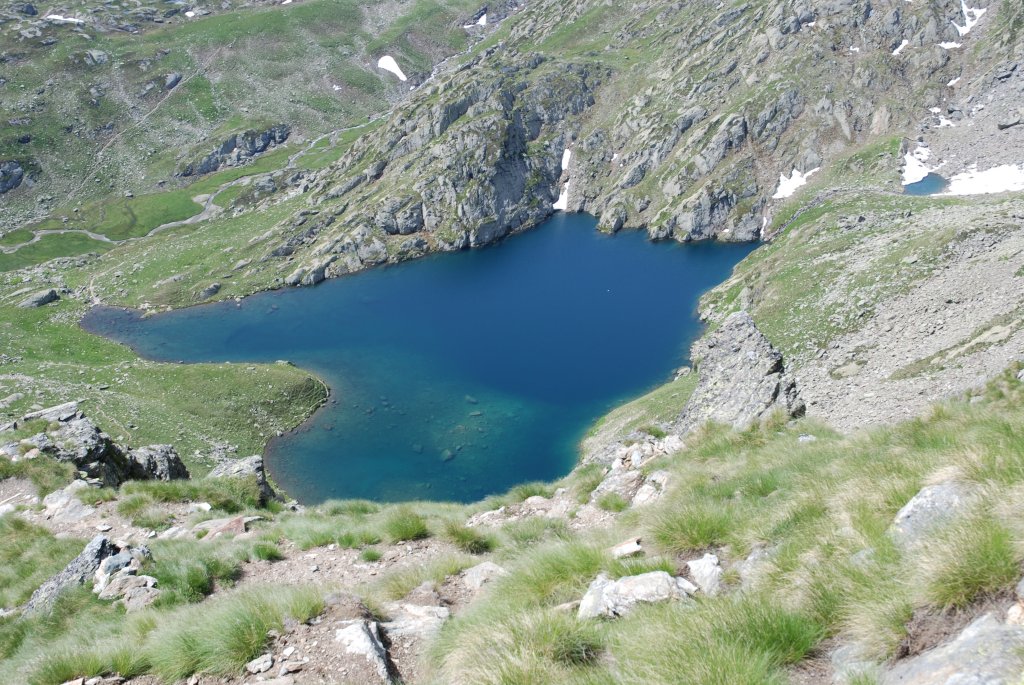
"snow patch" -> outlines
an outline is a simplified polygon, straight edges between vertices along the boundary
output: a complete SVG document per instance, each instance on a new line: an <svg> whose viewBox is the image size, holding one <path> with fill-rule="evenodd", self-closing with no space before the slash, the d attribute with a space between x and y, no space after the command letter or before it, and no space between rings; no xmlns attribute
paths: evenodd
<svg viewBox="0 0 1024 685"><path fill-rule="evenodd" d="M392 73L398 77L403 82L407 81L407 77L398 65L394 58L388 54L379 59L377 66L380 68Z"/></svg>
<svg viewBox="0 0 1024 685"><path fill-rule="evenodd" d="M963 45L961 43L953 42L944 42L937 44L942 48L947 50L959 48Z"/></svg>
<svg viewBox="0 0 1024 685"><path fill-rule="evenodd" d="M856 46L851 46L849 49L851 52L858 53L860 52L860 48Z"/></svg>
<svg viewBox="0 0 1024 685"><path fill-rule="evenodd" d="M987 12L987 9L977 8L969 8L965 0L961 0L961 8L964 15L965 22L964 26L960 26L956 22L952 22L961 37L968 34L980 20L983 15Z"/></svg>
<svg viewBox="0 0 1024 685"><path fill-rule="evenodd" d="M563 152L561 163L561 168L563 172L568 170L572 154L572 150L567 148Z"/></svg>
<svg viewBox="0 0 1024 685"><path fill-rule="evenodd" d="M85 21L77 18L70 17L66 17L56 14L49 14L43 18L57 24L69 24L80 25L85 23Z"/></svg>
<svg viewBox="0 0 1024 685"><path fill-rule="evenodd" d="M196 14L195 12L190 10L191 11L187 11L183 14L188 18L193 18L197 15Z"/></svg>
<svg viewBox="0 0 1024 685"><path fill-rule="evenodd" d="M906 154L904 158L904 168L902 178L902 185L906 186L921 181L930 173L936 170L939 167L929 168L925 163L930 159L931 153L929 148L919 145L915 150Z"/></svg>
<svg viewBox="0 0 1024 685"><path fill-rule="evenodd" d="M955 127L954 123L950 120L942 116L939 116L939 121L938 128L951 127Z"/></svg>
<svg viewBox="0 0 1024 685"><path fill-rule="evenodd" d="M563 211L567 210L568 202L568 196L570 183L568 181L562 189L558 199L552 206L555 211L559 210Z"/></svg>
<svg viewBox="0 0 1024 685"><path fill-rule="evenodd" d="M781 199L790 197L799 188L805 185L809 177L820 169L820 166L810 170L804 174L795 168L793 169L791 177L787 179L786 175L781 173L778 189L771 199Z"/></svg>
<svg viewBox="0 0 1024 685"><path fill-rule="evenodd" d="M952 195L957 196L968 195L989 194L1014 191L1024 191L1024 164L1010 164L994 167L980 172L975 164L969 167L966 171L956 175L949 179L949 185L944 195Z"/></svg>
<svg viewBox="0 0 1024 685"><path fill-rule="evenodd" d="M948 87L952 87L954 86L960 81L962 77L957 77L948 82L947 85Z"/></svg>
<svg viewBox="0 0 1024 685"><path fill-rule="evenodd" d="M903 50L909 45L909 40L904 39L900 45L900 46L895 49L892 54L896 56L900 55Z"/></svg>
<svg viewBox="0 0 1024 685"><path fill-rule="evenodd" d="M942 112L941 108L937 107L933 107L929 108L929 111L934 114L938 114Z"/></svg>
<svg viewBox="0 0 1024 685"><path fill-rule="evenodd" d="M486 26L488 22L488 17L487 13L484 13L476 23L481 26Z"/></svg>

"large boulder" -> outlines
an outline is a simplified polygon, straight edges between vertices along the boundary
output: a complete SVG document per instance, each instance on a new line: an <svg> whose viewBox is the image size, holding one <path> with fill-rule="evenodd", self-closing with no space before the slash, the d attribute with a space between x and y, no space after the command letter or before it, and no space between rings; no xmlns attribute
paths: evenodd
<svg viewBox="0 0 1024 685"><path fill-rule="evenodd" d="M888 533L898 545L904 548L913 547L931 532L952 519L971 502L971 494L964 484L954 481L949 481L924 487L898 511Z"/></svg>
<svg viewBox="0 0 1024 685"><path fill-rule="evenodd" d="M174 448L170 445L152 445L129 450L127 457L129 462L131 479L149 479L167 481L177 479L187 479L191 476Z"/></svg>
<svg viewBox="0 0 1024 685"><path fill-rule="evenodd" d="M782 356L758 329L747 311L738 311L727 317L720 327L694 345L691 356L698 361L699 379L697 387L682 411L677 427L682 435L709 422L725 424L739 430L745 429L772 411L779 410L790 416L801 416L806 408L799 396L795 379L786 373Z"/></svg>
<svg viewBox="0 0 1024 685"><path fill-rule="evenodd" d="M365 659L365 668L370 671L366 674L371 678L367 682L375 681L385 684L393 683L389 666L388 655L381 638L378 624L372 621L359 620L353 621L343 628L336 630L335 641L340 643L347 654ZM356 667L357 672L364 670Z"/></svg>
<svg viewBox="0 0 1024 685"><path fill-rule="evenodd" d="M261 502L277 497L267 480L262 456L255 455L241 459L223 461L208 474L208 478L228 478L255 479L260 490Z"/></svg>
<svg viewBox="0 0 1024 685"><path fill-rule="evenodd" d="M580 604L578 611L578 618L587 619L600 617L613 618L627 614L637 603L650 603L684 599L695 593L698 589L683 578L674 578L664 571L656 571L622 578L613 581L605 574L600 574L590 585Z"/></svg>
<svg viewBox="0 0 1024 685"><path fill-rule="evenodd" d="M66 590L83 584L95 574L103 560L117 553L117 548L103 535L96 535L78 556L74 559L60 572L48 580L34 592L25 607L26 615L45 613L51 610L59 595Z"/></svg>
<svg viewBox="0 0 1024 685"><path fill-rule="evenodd" d="M88 477L102 481L105 486L116 487L129 478L131 474L130 462L121 449L88 418L77 418L69 421L52 433L50 443L40 449L59 460L72 463L81 471L85 472Z"/></svg>
<svg viewBox="0 0 1024 685"><path fill-rule="evenodd" d="M51 288L39 291L27 297L17 305L21 308L37 308L53 302L59 300L60 298L56 290Z"/></svg>

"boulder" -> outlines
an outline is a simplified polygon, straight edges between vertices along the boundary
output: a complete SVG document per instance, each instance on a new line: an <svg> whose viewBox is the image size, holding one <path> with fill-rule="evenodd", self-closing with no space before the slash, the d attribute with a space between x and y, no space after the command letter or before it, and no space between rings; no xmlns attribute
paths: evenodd
<svg viewBox="0 0 1024 685"><path fill-rule="evenodd" d="M777 409L789 416L801 416L806 408L799 396L795 379L786 373L781 355L758 329L747 312L739 311L728 316L719 328L694 345L691 356L699 362L699 379L697 387L684 407L678 422L679 432L684 434L709 422L725 424L740 431Z"/></svg>
<svg viewBox="0 0 1024 685"><path fill-rule="evenodd" d="M84 503L79 496L79 491L91 489L89 485L83 480L76 480L64 488L53 492L42 498L46 517L52 520L62 522L77 522L89 517L95 512L94 508Z"/></svg>
<svg viewBox="0 0 1024 685"><path fill-rule="evenodd" d="M130 450L127 456L130 468L130 477L134 479L148 479L166 481L178 479L188 479L190 474L174 448L170 445L152 445Z"/></svg>
<svg viewBox="0 0 1024 685"><path fill-rule="evenodd" d="M721 584L721 580L724 572L721 567L717 556L707 552L701 559L689 561L687 565L691 576L702 592L709 595L717 594Z"/></svg>
<svg viewBox="0 0 1024 685"><path fill-rule="evenodd" d="M56 301L60 299L57 291L53 288L39 291L29 296L17 305L21 308L37 308Z"/></svg>
<svg viewBox="0 0 1024 685"><path fill-rule="evenodd" d="M176 72L165 75L165 82L164 86L165 90L171 90L177 86L182 80L182 74Z"/></svg>
<svg viewBox="0 0 1024 685"><path fill-rule="evenodd" d="M364 658L367 664L378 680L386 685L393 682L388 662L388 656L381 639L378 624L372 621L360 620L353 622L346 627L336 630L335 641L340 642L344 648L346 653Z"/></svg>
<svg viewBox="0 0 1024 685"><path fill-rule="evenodd" d="M502 567L490 561L486 561L466 570L462 573L462 578L465 585L470 591L477 591L481 589L483 585L492 581L502 576L507 575L507 571Z"/></svg>
<svg viewBox="0 0 1024 685"><path fill-rule="evenodd" d="M39 419L44 419L50 422L66 422L73 418L75 418L78 412L78 406L77 402L69 402L63 404L27 413L23 416L23 421L31 421Z"/></svg>
<svg viewBox="0 0 1024 685"><path fill-rule="evenodd" d="M613 581L604 573L600 574L590 585L580 604L577 618L586 619L601 617L614 618L627 614L638 602L650 603L684 599L697 592L697 587L682 578L674 578L664 571L656 571L633 576L624 577Z"/></svg>
<svg viewBox="0 0 1024 685"><path fill-rule="evenodd" d="M948 481L943 483L924 487L909 501L897 513L889 530L889 534L898 545L904 548L912 547L919 543L926 535L950 520L970 503L971 499L970 493L965 485L955 481Z"/></svg>
<svg viewBox="0 0 1024 685"><path fill-rule="evenodd" d="M260 490L261 502L277 497L266 478L263 458L259 454L241 459L223 461L209 473L207 477L212 478L254 478Z"/></svg>
<svg viewBox="0 0 1024 685"><path fill-rule="evenodd" d="M274 659L272 654L266 653L252 660L246 664L245 669L248 673L255 675L267 672L274 666Z"/></svg>
<svg viewBox="0 0 1024 685"><path fill-rule="evenodd" d="M942 645L914 657L901 661L883 674L879 681L883 685L1019 685L1024 667L1024 627L1004 624L993 614L988 613L975 620L953 639Z"/></svg>
<svg viewBox="0 0 1024 685"><path fill-rule="evenodd" d="M78 556L74 559L60 572L48 580L34 592L25 607L25 615L39 614L49 612L59 595L66 590L83 584L94 575L102 561L118 551L104 535L98 535L92 539Z"/></svg>
<svg viewBox="0 0 1024 685"><path fill-rule="evenodd" d="M22 182L25 176L24 168L17 161L12 160L0 161L0 195L18 187Z"/></svg>

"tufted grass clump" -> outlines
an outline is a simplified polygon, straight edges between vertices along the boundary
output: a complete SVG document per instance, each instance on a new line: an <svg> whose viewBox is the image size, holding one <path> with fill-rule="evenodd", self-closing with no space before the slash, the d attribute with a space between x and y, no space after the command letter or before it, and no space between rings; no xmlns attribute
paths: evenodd
<svg viewBox="0 0 1024 685"><path fill-rule="evenodd" d="M154 542L151 546L154 560L145 572L155 577L162 592L157 602L160 606L199 602L220 586L231 586L241 575L240 559L232 554L232 550L221 545L188 540L163 540ZM271 554L269 549L263 549L264 553Z"/></svg>
<svg viewBox="0 0 1024 685"><path fill-rule="evenodd" d="M30 523L17 516L9 515L0 518L0 607L15 607L27 601L36 588L61 569L83 549L85 541L55 538L48 530Z"/></svg>
<svg viewBox="0 0 1024 685"><path fill-rule="evenodd" d="M607 492L599 497L597 501L597 506L602 510L614 513L619 513L629 508L629 501L624 498L621 494L614 492Z"/></svg>
<svg viewBox="0 0 1024 685"><path fill-rule="evenodd" d="M977 513L955 523L937 536L937 541L924 555L922 562L925 597L930 603L942 608L962 608L979 598L1012 587L1022 576L1021 564L1024 559L1020 546L1009 529L1001 522L989 514Z"/></svg>
<svg viewBox="0 0 1024 685"><path fill-rule="evenodd" d="M147 637L143 650L154 674L167 681L174 682L199 672L230 677L240 672L246 663L261 653L268 640L267 631L281 628L286 617L303 622L323 612L323 601L319 592L310 588L276 587L270 592L265 589L251 590L215 598L199 607L188 607L161 617L157 626Z"/></svg>
<svg viewBox="0 0 1024 685"><path fill-rule="evenodd" d="M454 521L449 521L445 527L445 536L462 551L474 555L484 554L493 551L497 544L495 536L485 534L475 529Z"/></svg>
<svg viewBox="0 0 1024 685"><path fill-rule="evenodd" d="M425 518L409 507L400 507L392 511L383 522L383 530L388 541L392 543L425 539L431 535Z"/></svg>
<svg viewBox="0 0 1024 685"><path fill-rule="evenodd" d="M704 549L725 543L730 535L738 529L740 523L736 506L726 502L715 502L698 498L681 505L672 504L662 507L650 517L648 527L652 539L664 550L677 553Z"/></svg>

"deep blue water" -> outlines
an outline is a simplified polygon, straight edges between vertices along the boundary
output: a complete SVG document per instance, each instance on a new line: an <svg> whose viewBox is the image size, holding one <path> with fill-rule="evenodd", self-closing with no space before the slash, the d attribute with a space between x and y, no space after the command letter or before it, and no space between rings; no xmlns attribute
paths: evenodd
<svg viewBox="0 0 1024 685"><path fill-rule="evenodd" d="M934 195L943 191L948 185L948 181L939 174L929 173L925 178L915 183L904 186L904 193L909 195L922 196Z"/></svg>
<svg viewBox="0 0 1024 685"><path fill-rule="evenodd" d="M82 325L128 344L144 356L158 360L264 362L285 359L319 374L331 386L333 400L299 429L270 443L265 457L273 477L289 494L308 504L331 498L366 498L383 501L420 499L473 501L526 481L556 479L574 466L578 442L595 420L614 406L668 379L673 369L687 362L689 345L701 329L695 315L699 295L729 276L732 267L755 247L749 244L651 243L643 233L599 234L590 215L560 213L538 228L485 249L440 255L327 282L317 287L266 292L242 300L195 307L141 319L137 312L98 307Z"/></svg>

